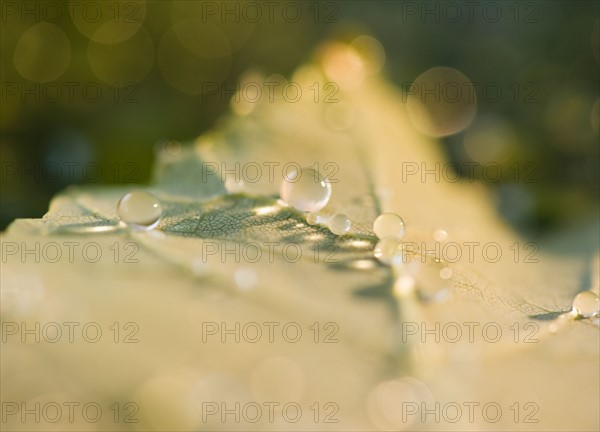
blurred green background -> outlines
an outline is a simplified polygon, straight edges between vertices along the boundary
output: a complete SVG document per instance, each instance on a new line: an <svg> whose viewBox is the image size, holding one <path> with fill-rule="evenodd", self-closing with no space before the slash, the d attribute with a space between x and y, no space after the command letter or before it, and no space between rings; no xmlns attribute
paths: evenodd
<svg viewBox="0 0 600 432"><path fill-rule="evenodd" d="M478 96L477 120L466 131L441 139L449 158L458 164L474 159L465 148L465 134L482 124L482 138L497 132L511 138L510 150L495 162L506 168L501 180L481 181L498 193L498 211L521 231L531 236L597 216L599 175L599 27L600 1L477 2L471 11L461 2L354 1L326 2L170 2L166 1L38 2L2 1L0 70L2 86L0 121L1 177L0 230L16 218L43 216L52 196L69 185L149 182L155 149L171 140L187 141L210 129L229 109L228 93L206 94L200 84L209 80L232 90L242 74L249 70L289 76L296 67L312 58L315 48L326 39L350 40L364 33L374 36L382 45L387 56L383 73L401 89L427 70L438 65L456 68L477 84L495 83L504 92L501 98ZM531 170L531 182L515 182L511 168L517 164ZM492 119L493 128L485 130L485 119Z"/></svg>

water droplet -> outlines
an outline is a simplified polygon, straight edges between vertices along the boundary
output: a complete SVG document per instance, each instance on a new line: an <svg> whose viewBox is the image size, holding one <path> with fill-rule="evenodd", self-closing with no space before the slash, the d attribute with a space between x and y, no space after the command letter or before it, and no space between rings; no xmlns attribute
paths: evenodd
<svg viewBox="0 0 600 432"><path fill-rule="evenodd" d="M583 291L576 295L573 301L573 312L581 317L588 318L594 317L595 315L599 315L599 309L600 307L599 298L594 292L588 291Z"/></svg>
<svg viewBox="0 0 600 432"><path fill-rule="evenodd" d="M402 243L398 239L390 237L385 237L380 240L376 245L374 251L374 255L381 263L389 265L395 266L399 265L403 263L403 256Z"/></svg>
<svg viewBox="0 0 600 432"><path fill-rule="evenodd" d="M328 222L328 226L330 230L333 234L340 235L340 236L346 234L350 230L351 226L351 222L348 217L344 214L336 214L331 217Z"/></svg>
<svg viewBox="0 0 600 432"><path fill-rule="evenodd" d="M403 219L399 215L392 213L384 213L378 216L373 225L373 230L376 236L381 239L389 237L400 239L404 236L405 230L405 224Z"/></svg>
<svg viewBox="0 0 600 432"><path fill-rule="evenodd" d="M315 170L311 168L303 168L299 171L294 169L286 175L282 182L280 189L281 198L290 205L298 210L306 212L316 212L323 208L329 201L331 194L331 185Z"/></svg>
<svg viewBox="0 0 600 432"><path fill-rule="evenodd" d="M323 216L316 214L318 213L311 212L306 215L306 222L310 225L317 225L322 223L326 220Z"/></svg>
<svg viewBox="0 0 600 432"><path fill-rule="evenodd" d="M134 229L150 230L158 226L162 213L162 207L157 197L149 192L141 190L135 190L125 194L120 200L117 205L117 215L121 220Z"/></svg>

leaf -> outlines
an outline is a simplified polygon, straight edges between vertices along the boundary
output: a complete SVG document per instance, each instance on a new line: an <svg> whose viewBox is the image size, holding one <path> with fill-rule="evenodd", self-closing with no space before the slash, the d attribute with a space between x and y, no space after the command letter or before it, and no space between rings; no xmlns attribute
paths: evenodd
<svg viewBox="0 0 600 432"><path fill-rule="evenodd" d="M255 400L300 401L307 411L313 401L337 403L340 430L417 428L424 425L399 421L395 412L401 403L427 401L423 387L440 402L497 401L509 412L506 386L510 383L512 402L536 402L541 409L538 427L594 428L598 422L586 414L597 410L598 329L588 321L561 320L582 280L594 280L581 273L590 251L561 256L541 251L536 264L510 255L524 243L495 214L490 193L476 184L427 181L406 175L406 163L429 166L445 161L436 143L416 133L408 120L399 93L381 77L374 75L355 87L341 85L339 106L304 99L297 103L262 101L247 115L230 115L216 129L176 152L159 152L152 191L160 198L164 211L160 225L153 232L132 232L120 226L114 209L119 198L132 188L72 187L54 199L44 220L17 220L3 236L3 243L22 244L75 241L82 247L96 242L107 259L93 263L78 254L73 262L52 263L13 259L2 265L2 312L4 322L97 321L107 336L98 343L22 345L12 339L3 350L2 380L10 399L25 400L62 389L72 399L132 400L139 404L140 425L149 429L243 428L291 428L281 417L272 423L224 425L217 416L203 423L198 406L207 401L245 402ZM449 239L437 247L474 242L498 245L504 256L494 263L481 254L449 264L453 271L450 299L442 303L425 303L415 296L397 294L394 271L372 258L376 240L370 226L381 211L395 211L407 220L406 244L416 245L410 261L427 269L424 251L435 247L430 233L441 227L449 233ZM307 225L304 215L278 200L278 188L286 166L318 166L333 182L333 195L324 213L345 212L354 223L350 236L334 236L326 227ZM205 323L244 328L253 322L266 331L264 323L295 324L304 331L300 343L290 343L278 333L275 341L224 343L203 333ZM456 344L407 335L406 323L441 327L470 322L481 327L492 321L504 332L497 344L481 340ZM245 193L228 194L224 186L227 171L257 170L262 169L257 182L246 182ZM318 61L301 68L291 79L303 87L329 80ZM139 343L128 345L112 341L111 323L132 323L139 328ZM344 111L352 122L346 130L334 130L325 119ZM413 398L392 392L387 384L397 379L413 391ZM463 418L454 428L490 428L480 416L473 424ZM322 427L306 415L294 427L318 431ZM523 343L526 326L533 326L536 343ZM508 414L493 428L514 428ZM577 388L581 397L568 398L565 388ZM322 343L334 331L337 343ZM123 263L128 252L137 262ZM598 274L597 260L589 272ZM20 375L26 364L28 376Z"/></svg>

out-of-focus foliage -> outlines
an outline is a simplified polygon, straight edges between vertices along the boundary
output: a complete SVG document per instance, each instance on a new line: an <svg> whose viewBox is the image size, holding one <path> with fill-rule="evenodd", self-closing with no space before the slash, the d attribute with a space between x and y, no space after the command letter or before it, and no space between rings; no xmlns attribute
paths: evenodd
<svg viewBox="0 0 600 432"><path fill-rule="evenodd" d="M385 51L385 74L404 91L420 74L435 66L457 68L474 84L478 94L476 119L467 130L443 139L446 153L460 168L475 160L464 140L479 140L505 133L510 144L502 154L474 155L503 165L503 175L491 182L474 175L498 191L498 208L512 222L531 234L558 224L575 222L598 205L598 45L598 1L480 2L471 15L463 9L459 18L441 2L400 2L385 1L295 2L302 10L297 22L284 2L278 2L271 17L263 7L261 18L252 22L241 12L224 17L208 14L201 4L223 2L135 2L94 2L102 7L99 20L82 19L83 2L22 2L2 2L0 73L2 84L0 142L2 169L0 228L16 218L43 215L51 196L71 183L122 183L148 181L155 147L167 141L188 139L210 128L229 107L228 100L244 72L253 70L286 76L311 55L312 49L328 36L349 41L362 34L374 35ZM53 163L62 167L62 174L53 181ZM501 16L496 20L492 3L501 5ZM531 178L532 182L514 181L515 174ZM95 7L88 9L87 16L94 18ZM70 163L78 164L72 172L68 171ZM43 4L62 5L58 9Z"/></svg>

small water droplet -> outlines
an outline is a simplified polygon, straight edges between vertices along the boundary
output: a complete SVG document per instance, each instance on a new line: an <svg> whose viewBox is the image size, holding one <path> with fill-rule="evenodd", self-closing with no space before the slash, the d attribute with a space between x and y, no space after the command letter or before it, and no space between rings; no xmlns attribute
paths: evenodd
<svg viewBox="0 0 600 432"><path fill-rule="evenodd" d="M599 298L594 292L588 291L583 291L576 295L573 301L573 312L579 316L585 318L590 318L600 314L599 310L600 306Z"/></svg>
<svg viewBox="0 0 600 432"><path fill-rule="evenodd" d="M125 194L120 200L117 205L117 216L130 227L135 229L150 230L158 226L162 213L162 207L158 198L151 193L143 190L135 190Z"/></svg>
<svg viewBox="0 0 600 432"><path fill-rule="evenodd" d="M324 217L313 212L311 212L306 215L306 222L310 225L317 225L323 223L325 219Z"/></svg>
<svg viewBox="0 0 600 432"><path fill-rule="evenodd" d="M398 239L390 237L385 237L380 240L376 245L374 251L374 255L381 263L393 266L397 266L403 264L403 256L402 243Z"/></svg>
<svg viewBox="0 0 600 432"><path fill-rule="evenodd" d="M350 230L351 226L351 222L348 217L344 214L339 213L334 215L330 218L328 222L328 226L330 230L333 234L340 235L340 236L346 234Z"/></svg>
<svg viewBox="0 0 600 432"><path fill-rule="evenodd" d="M373 225L373 230L376 236L381 239L389 237L400 239L405 235L405 224L403 219L398 215L394 213L384 213L378 216Z"/></svg>
<svg viewBox="0 0 600 432"><path fill-rule="evenodd" d="M323 208L329 201L331 194L331 185L315 170L311 168L303 168L299 170L293 170L286 175L282 182L280 189L281 198L290 205L298 210L306 212L316 212Z"/></svg>

